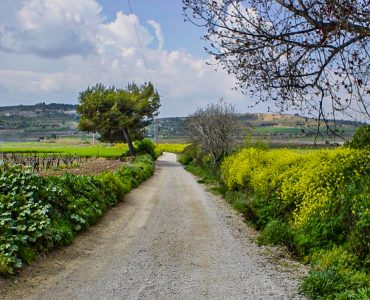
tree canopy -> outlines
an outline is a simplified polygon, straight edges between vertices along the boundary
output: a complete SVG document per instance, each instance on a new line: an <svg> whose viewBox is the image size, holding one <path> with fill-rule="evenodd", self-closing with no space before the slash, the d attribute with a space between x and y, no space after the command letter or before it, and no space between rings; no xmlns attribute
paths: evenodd
<svg viewBox="0 0 370 300"><path fill-rule="evenodd" d="M237 79L237 86L243 93L258 96L256 102L265 101L273 102L280 111L295 109L301 112L311 112L320 119L334 118L339 113L353 116L360 115L370 117L370 88L369 84L370 68L370 2L365 0L188 0L183 0L185 17L196 25L205 27L207 31L204 37L209 44L206 50L215 57L219 64Z"/></svg>
<svg viewBox="0 0 370 300"><path fill-rule="evenodd" d="M80 115L79 129L85 131L99 133L102 141L113 142L124 142L128 144L131 155L135 155L135 150L131 141L144 138L145 129L159 113L160 98L158 93L150 82L139 85L132 83L125 88L106 87L102 84L97 84L93 87L89 87L84 91L80 93L77 111Z"/></svg>

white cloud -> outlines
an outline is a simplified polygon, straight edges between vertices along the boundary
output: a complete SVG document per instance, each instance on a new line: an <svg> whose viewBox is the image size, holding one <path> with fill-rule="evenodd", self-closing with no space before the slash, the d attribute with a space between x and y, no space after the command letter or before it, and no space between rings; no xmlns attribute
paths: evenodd
<svg viewBox="0 0 370 300"><path fill-rule="evenodd" d="M132 14L126 15L122 12L118 12L115 21L107 24L100 24L98 35L99 35L99 42L115 47L123 49L129 47L134 47L138 48L138 43L139 43L136 31L137 30L141 45L144 47L148 47L154 39L150 34L145 27L141 26L139 20L137 16Z"/></svg>
<svg viewBox="0 0 370 300"><path fill-rule="evenodd" d="M160 24L153 20L148 20L147 23L153 27L155 31L156 37L158 41L158 48L160 51L163 47L164 43L164 39L161 28Z"/></svg>
<svg viewBox="0 0 370 300"><path fill-rule="evenodd" d="M59 58L68 55L86 55L93 51L96 43L96 31L102 20L101 15L102 8L94 1L90 0L30 0L23 2L23 6L15 13L15 23L9 25L4 23L0 28L0 47L9 52L24 53L31 53L43 57Z"/></svg>
<svg viewBox="0 0 370 300"><path fill-rule="evenodd" d="M145 22L155 30L153 36L136 15L118 12L113 22L105 22L102 13L102 8L93 0L28 0L15 13L18 22L9 26L0 23L0 75L2 86L8 91L5 96L0 96L0 105L7 105L10 99L22 103L29 99L35 102L47 99L76 103L79 91L98 82L110 85L123 86L132 81L140 82L152 81L162 96L161 116L178 115L186 115L194 111L197 106L202 106L223 96L228 100L237 103L244 103L244 97L230 89L234 86L232 78L222 71L214 73L214 66L207 66L204 60L195 58L185 51L167 51L163 49L164 39L159 23L151 19ZM140 48L136 30L139 35L143 51ZM12 62L12 66L5 62L7 57ZM14 56L16 55L20 58L18 64Z"/></svg>

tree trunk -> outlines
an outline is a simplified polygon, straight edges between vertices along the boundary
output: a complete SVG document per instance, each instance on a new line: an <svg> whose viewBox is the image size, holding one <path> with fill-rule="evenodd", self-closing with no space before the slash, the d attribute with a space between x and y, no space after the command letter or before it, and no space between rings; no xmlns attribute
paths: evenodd
<svg viewBox="0 0 370 300"><path fill-rule="evenodd" d="M124 128L123 131L124 137L128 146L130 153L131 156L135 156L136 154L136 152L129 135L129 131L128 128Z"/></svg>

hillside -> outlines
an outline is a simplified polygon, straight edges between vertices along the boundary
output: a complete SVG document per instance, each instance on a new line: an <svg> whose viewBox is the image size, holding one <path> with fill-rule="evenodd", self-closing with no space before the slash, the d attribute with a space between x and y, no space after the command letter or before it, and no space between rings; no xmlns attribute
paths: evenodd
<svg viewBox="0 0 370 300"><path fill-rule="evenodd" d="M313 119L309 119L298 115L280 115L264 113L248 113L239 115L240 129L240 137L252 136L258 138L274 140L281 139L298 139L303 140L307 139L310 141L317 135L317 121ZM178 117L176 118L160 118L154 121L148 128L148 136L159 139L187 139L188 135L185 124L187 117ZM358 127L363 124L357 122L344 120L340 120L336 122L338 133L346 138L350 137ZM324 139L328 137L327 131L325 125L320 131ZM329 123L333 126L333 121Z"/></svg>
<svg viewBox="0 0 370 300"><path fill-rule="evenodd" d="M51 103L51 104L40 103L35 105L25 105L0 107L0 140L3 141L30 140L36 140L42 138L61 136L70 136L76 133L76 129L78 122L78 116L76 112L76 105L60 104Z"/></svg>
<svg viewBox="0 0 370 300"><path fill-rule="evenodd" d="M76 111L77 105L51 103L51 104L40 103L35 105L25 105L0 107L0 141L33 140L37 140L41 138L64 137L74 136L79 137L83 136L83 133L77 131L78 115ZM247 113L239 115L240 125L240 136L244 137L252 135L257 138L273 140L281 140L298 139L302 141L311 140L316 134L317 129L315 120L296 115L278 115L263 113ZM186 117L174 117L170 118L157 118L147 129L147 136L158 140L186 140L189 138L185 125ZM346 137L351 136L355 130L362 123L341 120L343 121L337 121L338 132ZM326 136L326 131L324 127L321 132Z"/></svg>

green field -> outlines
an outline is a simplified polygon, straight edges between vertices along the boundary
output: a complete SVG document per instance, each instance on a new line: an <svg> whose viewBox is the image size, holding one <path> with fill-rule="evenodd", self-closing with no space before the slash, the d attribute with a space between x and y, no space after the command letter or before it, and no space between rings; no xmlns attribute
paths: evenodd
<svg viewBox="0 0 370 300"><path fill-rule="evenodd" d="M77 145L62 143L51 143L29 142L22 142L18 143L0 143L0 152L7 153L28 153L43 154L54 153L86 157L100 157L109 158L118 157L124 153L127 150L127 146L123 144L112 145L108 144L99 144L95 145L75 144Z"/></svg>
<svg viewBox="0 0 370 300"><path fill-rule="evenodd" d="M30 142L26 142L0 143L0 153L16 153L46 156L54 154L69 156L90 157L115 158L119 157L128 150L127 145L122 143L113 145L114 144L106 144L100 143L95 145L87 144L80 144L76 143L76 140L65 139L54 143ZM162 143L160 144L156 144L157 151L162 152L182 152L188 144L182 143Z"/></svg>

